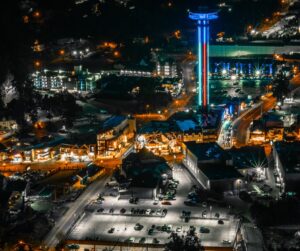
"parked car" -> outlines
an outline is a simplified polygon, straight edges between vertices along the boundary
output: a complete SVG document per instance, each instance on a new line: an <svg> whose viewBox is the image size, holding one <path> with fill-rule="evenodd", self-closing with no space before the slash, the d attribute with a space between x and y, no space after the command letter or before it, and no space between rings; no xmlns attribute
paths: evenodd
<svg viewBox="0 0 300 251"><path fill-rule="evenodd" d="M132 243L136 240L135 239L134 237L131 237L127 239L126 242L131 243Z"/></svg>
<svg viewBox="0 0 300 251"><path fill-rule="evenodd" d="M250 195L245 191L241 191L239 194L239 198L244 201L248 202L252 202L253 201Z"/></svg>
<svg viewBox="0 0 300 251"><path fill-rule="evenodd" d="M137 231L139 231L143 229L143 225L139 224L141 223L136 223L135 227L133 228Z"/></svg>
<svg viewBox="0 0 300 251"><path fill-rule="evenodd" d="M114 234L115 228L110 228L108 231L108 233L112 234L113 232Z"/></svg>
<svg viewBox="0 0 300 251"><path fill-rule="evenodd" d="M155 244L158 244L159 242L160 241L155 238L153 240L154 245Z"/></svg>
<svg viewBox="0 0 300 251"><path fill-rule="evenodd" d="M151 227L148 231L148 235L152 235L154 233L154 229L152 228Z"/></svg>
<svg viewBox="0 0 300 251"><path fill-rule="evenodd" d="M196 202L191 200L187 200L183 202L185 203L184 204L187 206L196 206Z"/></svg>
<svg viewBox="0 0 300 251"><path fill-rule="evenodd" d="M139 242L140 243L145 243L146 239L145 237L142 237Z"/></svg>
<svg viewBox="0 0 300 251"><path fill-rule="evenodd" d="M97 211L97 212L102 213L104 210L104 208L99 208Z"/></svg>
<svg viewBox="0 0 300 251"><path fill-rule="evenodd" d="M158 199L155 199L153 203L153 205L158 205L159 201Z"/></svg>
<svg viewBox="0 0 300 251"><path fill-rule="evenodd" d="M200 227L200 233L210 233L210 232L209 228L205 227Z"/></svg>

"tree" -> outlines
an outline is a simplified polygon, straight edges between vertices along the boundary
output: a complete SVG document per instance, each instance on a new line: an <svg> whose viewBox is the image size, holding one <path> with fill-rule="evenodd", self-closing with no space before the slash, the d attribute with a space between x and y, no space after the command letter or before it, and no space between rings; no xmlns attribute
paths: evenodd
<svg viewBox="0 0 300 251"><path fill-rule="evenodd" d="M185 236L184 235L180 236L176 233L172 232L169 238L172 240L166 244L165 251L203 251L204 249L198 236L196 235L195 230L189 230Z"/></svg>
<svg viewBox="0 0 300 251"><path fill-rule="evenodd" d="M20 0L11 0L6 3L5 8L1 8L0 23L2 28L1 32L0 49L0 89L4 91L4 85L7 84L10 90L15 89L17 94L14 98L19 100L17 102L13 100L11 106L18 109L12 113L8 112L9 116L17 120L21 126L25 124L24 114L32 109L32 104L33 100L32 95L32 82L27 81L28 73L32 65L31 56L32 51L30 47L33 40L31 37L30 26L23 21L23 14L21 8ZM3 96L0 97L2 103Z"/></svg>

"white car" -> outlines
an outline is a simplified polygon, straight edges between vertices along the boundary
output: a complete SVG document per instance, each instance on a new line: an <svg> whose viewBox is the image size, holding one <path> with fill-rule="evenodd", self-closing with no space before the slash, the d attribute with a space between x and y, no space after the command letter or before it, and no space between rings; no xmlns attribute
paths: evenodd
<svg viewBox="0 0 300 251"><path fill-rule="evenodd" d="M181 232L182 231L182 227L177 227L176 232Z"/></svg>
<svg viewBox="0 0 300 251"><path fill-rule="evenodd" d="M222 243L225 244L230 244L233 243L229 240L223 240Z"/></svg>
<svg viewBox="0 0 300 251"><path fill-rule="evenodd" d="M151 209L147 209L145 213L146 215L150 215Z"/></svg>
<svg viewBox="0 0 300 251"><path fill-rule="evenodd" d="M158 205L159 201L158 199L155 199L153 203L153 205Z"/></svg>

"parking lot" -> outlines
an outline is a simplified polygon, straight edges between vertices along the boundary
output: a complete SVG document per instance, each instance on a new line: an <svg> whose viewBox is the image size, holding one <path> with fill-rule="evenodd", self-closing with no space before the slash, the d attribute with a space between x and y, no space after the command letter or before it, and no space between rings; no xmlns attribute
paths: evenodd
<svg viewBox="0 0 300 251"><path fill-rule="evenodd" d="M115 197L105 196L103 202L91 202L86 208L85 213L81 220L76 224L69 235L68 239L75 240L93 240L117 242L146 243L150 243L163 244L167 242L171 231L179 233L184 233L189 230L191 226L195 227L196 232L201 238L203 245L208 246L232 246L235 238L239 221L232 216L228 214L228 208L220 207L216 205L208 203L195 206L186 206L184 203L195 182L185 168L178 165L173 174L174 178L180 182L177 189L176 199L169 201L171 205L163 205L162 200L157 204L152 200L141 200L136 204L132 204L127 200L119 200ZM181 211L190 212L190 218L187 222L183 216Z"/></svg>

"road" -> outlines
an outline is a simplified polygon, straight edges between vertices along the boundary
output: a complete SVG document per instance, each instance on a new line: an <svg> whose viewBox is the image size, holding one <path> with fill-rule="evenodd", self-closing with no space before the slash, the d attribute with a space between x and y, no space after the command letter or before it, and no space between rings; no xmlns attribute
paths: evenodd
<svg viewBox="0 0 300 251"><path fill-rule="evenodd" d="M24 172L29 166L31 170L42 170L44 171L56 169L63 170L71 170L84 168L86 166L87 162L67 162L61 161L52 160L44 162L26 163L10 163L0 162L0 172Z"/></svg>
<svg viewBox="0 0 300 251"><path fill-rule="evenodd" d="M232 123L233 127L233 133L232 137L236 141L232 143L237 147L241 147L246 145L247 144L248 136L248 130L252 121L258 119L263 113L267 112L273 108L276 104L276 100L277 99L272 96L268 97L263 97L262 101L255 105L250 109L239 117Z"/></svg>
<svg viewBox="0 0 300 251"><path fill-rule="evenodd" d="M92 198L96 199L100 191L104 190L105 184L110 180L110 175L105 174L89 186L86 189L76 201L71 204L69 209L59 220L48 234L44 241L44 245L50 248L50 250L54 250L55 246L64 238L67 236L70 229L73 225L83 214L84 208Z"/></svg>
<svg viewBox="0 0 300 251"><path fill-rule="evenodd" d="M161 114L154 113L136 114L134 115L136 119L138 119L144 121L148 121L155 120L164 121L168 119L174 114L178 112L186 110L189 105L193 100L194 96L196 95L195 90L196 87L195 80L194 72L195 60L196 59L191 56L184 59L181 65L182 71L182 73L183 83L186 90L186 93L182 94L179 98L173 100L171 104L170 104L163 110Z"/></svg>

